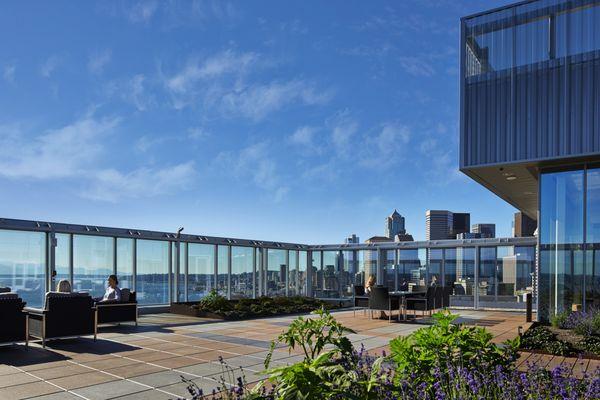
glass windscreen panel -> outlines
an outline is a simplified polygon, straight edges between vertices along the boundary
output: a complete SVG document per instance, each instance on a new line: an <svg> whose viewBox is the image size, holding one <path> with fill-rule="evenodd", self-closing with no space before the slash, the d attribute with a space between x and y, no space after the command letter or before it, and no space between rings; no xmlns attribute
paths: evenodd
<svg viewBox="0 0 600 400"><path fill-rule="evenodd" d="M450 297L450 307L474 307L475 291L475 260L476 250L473 248L459 248L446 249L445 254L445 273L446 285L451 288Z"/></svg>
<svg viewBox="0 0 600 400"><path fill-rule="evenodd" d="M595 168L587 170L587 181L586 202L587 206L586 221L586 234L586 288L585 292L586 296L586 306L591 309L600 309L600 169Z"/></svg>
<svg viewBox="0 0 600 400"><path fill-rule="evenodd" d="M443 253L443 249L429 249L428 254L428 263L427 286L443 286L442 277Z"/></svg>
<svg viewBox="0 0 600 400"><path fill-rule="evenodd" d="M46 290L46 234L38 232L25 232L5 230L0 230L0 287L10 287L12 292L16 292L23 301L27 303L27 306L39 308L43 305L43 301Z"/></svg>
<svg viewBox="0 0 600 400"><path fill-rule="evenodd" d="M231 280L231 299L249 298L253 298L254 284L254 254L254 248L250 247L242 247L232 246L232 253Z"/></svg>
<svg viewBox="0 0 600 400"><path fill-rule="evenodd" d="M420 291L425 291L427 274L427 262L426 249L400 249L398 257L398 280L399 290Z"/></svg>
<svg viewBox="0 0 600 400"><path fill-rule="evenodd" d="M93 297L102 297L106 291L108 277L114 273L113 246L113 238L82 235L73 235L73 290L79 292L88 292Z"/></svg>
<svg viewBox="0 0 600 400"><path fill-rule="evenodd" d="M58 286L58 284L61 280L65 280L72 284L72 278L70 270L71 244L71 234L66 234L58 233L54 235L56 239L55 256L55 269L56 273L55 280L55 291Z"/></svg>
<svg viewBox="0 0 600 400"><path fill-rule="evenodd" d="M217 290L219 294L225 297L229 297L228 286L229 257L229 246L224 246L220 245L217 246L218 250L217 285Z"/></svg>
<svg viewBox="0 0 600 400"><path fill-rule="evenodd" d="M302 296L306 296L307 294L307 251L299 251L298 268L298 294Z"/></svg>
<svg viewBox="0 0 600 400"><path fill-rule="evenodd" d="M138 303L147 305L152 304L167 304L169 301L169 281L168 277L169 271L169 242L149 240L137 240L137 270L136 281L137 297Z"/></svg>
<svg viewBox="0 0 600 400"><path fill-rule="evenodd" d="M290 250L289 253L289 260L288 283L288 296L294 296L298 295L299 291L298 276L299 273L298 268L298 251Z"/></svg>
<svg viewBox="0 0 600 400"><path fill-rule="evenodd" d="M192 243L188 243L188 276L187 283L188 301L196 301L207 295L211 290L215 288L215 245Z"/></svg>
<svg viewBox="0 0 600 400"><path fill-rule="evenodd" d="M340 281L341 275L339 262L341 262L341 255L336 251L323 251L323 266L319 280L323 280L323 286L322 290L315 292L315 297L322 298L340 298L341 294L341 286L343 282Z"/></svg>
<svg viewBox="0 0 600 400"><path fill-rule="evenodd" d="M311 284L313 297L318 297L317 294L321 292L323 288L323 281L322 276L323 278L322 265L322 251L311 251L312 259L311 270L312 274L311 279Z"/></svg>
<svg viewBox="0 0 600 400"><path fill-rule="evenodd" d="M122 288L127 288L134 291L133 278L134 247L133 239L123 238L117 238L117 276L119 280L119 286Z"/></svg>
<svg viewBox="0 0 600 400"><path fill-rule="evenodd" d="M389 289L389 291L394 291L398 290L398 285L396 273L395 258L395 250L382 250L381 253L383 260L383 274L384 272L383 281L383 285Z"/></svg>
<svg viewBox="0 0 600 400"><path fill-rule="evenodd" d="M286 295L287 275L287 267L286 258L287 250L273 249L268 249L266 280L266 293L268 297L284 296Z"/></svg>

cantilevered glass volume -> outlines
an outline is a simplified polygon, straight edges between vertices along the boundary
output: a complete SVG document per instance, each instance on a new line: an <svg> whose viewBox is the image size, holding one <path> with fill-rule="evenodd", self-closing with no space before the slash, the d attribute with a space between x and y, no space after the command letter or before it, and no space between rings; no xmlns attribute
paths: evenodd
<svg viewBox="0 0 600 400"><path fill-rule="evenodd" d="M600 1L539 0L528 1L463 18L461 33L461 170L538 222L539 250L539 291L540 317L545 320L559 311L597 306L600 302L596 262L596 232L600 218L596 190L597 163L600 159Z"/></svg>

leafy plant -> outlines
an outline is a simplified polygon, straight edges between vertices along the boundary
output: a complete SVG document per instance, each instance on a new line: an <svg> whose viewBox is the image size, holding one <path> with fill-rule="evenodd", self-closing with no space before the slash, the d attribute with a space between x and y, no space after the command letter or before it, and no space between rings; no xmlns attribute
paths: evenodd
<svg viewBox="0 0 600 400"><path fill-rule="evenodd" d="M468 365L486 369L509 365L516 359L518 340L505 342L504 347L499 347L491 342L493 335L482 328L460 326L453 323L457 316L445 311L434 314L434 325L429 327L420 329L406 337L398 337L390 341L391 357L396 364L396 382L411 375L418 380L429 383L433 383L434 377L433 372L436 368L440 368L444 371L447 365L454 363L458 360L460 365Z"/></svg>
<svg viewBox="0 0 600 400"><path fill-rule="evenodd" d="M290 351L294 349L298 346L302 349L305 357L305 361L311 362L327 345L331 345L340 350L342 355L349 355L353 349L351 342L345 335L348 333L356 333L351 329L346 327L341 324L324 308L320 308L312 313L318 318L309 318L299 317L292 321L287 331L279 335L277 339L271 342L270 350L265 360L265 368L268 368L271 360L272 354L277 344L282 343L287 345Z"/></svg>
<svg viewBox="0 0 600 400"><path fill-rule="evenodd" d="M598 336L585 336L579 343L579 347L584 350L588 352L600 355L600 337Z"/></svg>
<svg viewBox="0 0 600 400"><path fill-rule="evenodd" d="M521 348L531 350L541 350L554 355L558 355L562 356L571 355L574 351L573 347L568 342L558 339L556 335L547 328L543 326L535 326L526 331L521 338Z"/></svg>
<svg viewBox="0 0 600 400"><path fill-rule="evenodd" d="M566 321L567 321L569 316L571 312L567 310L565 310L555 315L551 316L550 321L552 326L558 328L562 328L564 329Z"/></svg>

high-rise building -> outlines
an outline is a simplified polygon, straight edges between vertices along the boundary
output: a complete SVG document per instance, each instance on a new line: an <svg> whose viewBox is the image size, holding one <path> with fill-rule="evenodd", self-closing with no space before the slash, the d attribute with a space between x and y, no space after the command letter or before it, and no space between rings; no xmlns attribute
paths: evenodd
<svg viewBox="0 0 600 400"><path fill-rule="evenodd" d="M452 227L452 212L445 210L426 210L426 240L441 240L450 238Z"/></svg>
<svg viewBox="0 0 600 400"><path fill-rule="evenodd" d="M360 241L359 237L355 234L350 234L345 240L345 244L356 244L360 243Z"/></svg>
<svg viewBox="0 0 600 400"><path fill-rule="evenodd" d="M386 218L385 234L388 238L393 239L397 235L401 234L402 235L406 233L405 226L405 218L396 211L398 210L394 210L392 214Z"/></svg>
<svg viewBox="0 0 600 400"><path fill-rule="evenodd" d="M456 213L446 210L426 210L426 240L432 240L455 239L460 234L470 232L470 213Z"/></svg>
<svg viewBox="0 0 600 400"><path fill-rule="evenodd" d="M473 224L471 229L471 233L480 234L482 238L495 238L496 234L496 228L495 224L491 223L476 223L478 224Z"/></svg>
<svg viewBox="0 0 600 400"><path fill-rule="evenodd" d="M514 214L513 227L513 236L516 237L534 236L535 231L537 227L537 222L525 214L519 211Z"/></svg>
<svg viewBox="0 0 600 400"><path fill-rule="evenodd" d="M600 128L600 91L595 89L598 85L600 73L600 36L581 33L595 31L600 24L600 4L596 1L582 3L565 0L536 0L513 4L465 17L461 19L460 66L460 170L493 192L533 220L537 219L539 266L531 275L537 280L538 318L543 321L564 310L579 308L586 310L600 307L600 279L584 279L583 271L594 271L594 263L600 252L600 224ZM523 234L523 220L515 225L515 234Z"/></svg>
<svg viewBox="0 0 600 400"><path fill-rule="evenodd" d="M451 213L452 217L452 232L451 230L450 238L454 239L458 235L462 233L466 233L470 232L470 213Z"/></svg>

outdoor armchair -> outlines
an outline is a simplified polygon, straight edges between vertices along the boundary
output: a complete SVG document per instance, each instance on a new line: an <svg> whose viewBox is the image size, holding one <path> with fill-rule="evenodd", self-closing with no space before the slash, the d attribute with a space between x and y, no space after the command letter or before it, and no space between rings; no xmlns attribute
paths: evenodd
<svg viewBox="0 0 600 400"><path fill-rule="evenodd" d="M121 301L110 300L108 301L97 302L94 310L95 314L95 331L97 334L98 324L118 324L124 322L134 322L137 327L138 311L138 304L136 298L136 293L124 288L125 289L121 289Z"/></svg>
<svg viewBox="0 0 600 400"><path fill-rule="evenodd" d="M27 313L23 311L25 304L17 294L3 291L0 295L0 344L7 344L25 341L27 347L28 344L27 329Z"/></svg>
<svg viewBox="0 0 600 400"><path fill-rule="evenodd" d="M29 336L40 339L44 348L47 340L88 335L94 335L94 340L96 340L94 319L94 313L93 300L88 293L64 293L50 292L46 294L44 309L29 308L25 308L28 314L28 330Z"/></svg>
<svg viewBox="0 0 600 400"><path fill-rule="evenodd" d="M388 287L376 286L371 289L369 300L369 307L372 316L372 310L387 311L389 320L391 322L393 310L398 310L398 313L400 313L400 300L398 297L394 297L390 296Z"/></svg>
<svg viewBox="0 0 600 400"><path fill-rule="evenodd" d="M355 316L357 308L361 308L366 311L367 308L369 308L369 296L366 296L364 286L360 285L354 285L353 289L354 291L354 306L353 308L354 312L354 316Z"/></svg>

